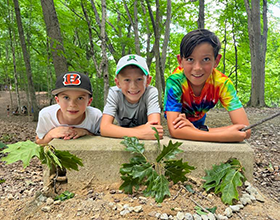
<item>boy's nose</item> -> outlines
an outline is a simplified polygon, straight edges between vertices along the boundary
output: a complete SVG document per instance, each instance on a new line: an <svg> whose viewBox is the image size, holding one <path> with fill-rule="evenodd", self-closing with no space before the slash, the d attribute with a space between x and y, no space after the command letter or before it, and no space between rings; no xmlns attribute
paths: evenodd
<svg viewBox="0 0 280 220"><path fill-rule="evenodd" d="M201 70L202 68L201 64L199 63L201 62L195 62L194 64L194 68L193 66L194 70Z"/></svg>

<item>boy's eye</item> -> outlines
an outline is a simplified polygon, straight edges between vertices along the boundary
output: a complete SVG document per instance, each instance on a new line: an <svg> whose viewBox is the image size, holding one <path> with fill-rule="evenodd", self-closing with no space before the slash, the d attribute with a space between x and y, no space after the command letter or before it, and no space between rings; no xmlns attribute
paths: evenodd
<svg viewBox="0 0 280 220"><path fill-rule="evenodd" d="M124 79L125 82L129 82L131 80L129 79Z"/></svg>
<svg viewBox="0 0 280 220"><path fill-rule="evenodd" d="M139 78L136 80L141 81L143 80L143 78Z"/></svg>
<svg viewBox="0 0 280 220"><path fill-rule="evenodd" d="M70 98L67 96L63 96L63 100L64 99L68 100Z"/></svg>
<svg viewBox="0 0 280 220"><path fill-rule="evenodd" d="M204 61L210 61L210 59L211 58L207 57L202 60Z"/></svg>
<svg viewBox="0 0 280 220"><path fill-rule="evenodd" d="M186 61L191 62L193 61L193 58L186 58Z"/></svg>
<svg viewBox="0 0 280 220"><path fill-rule="evenodd" d="M84 100L84 97L78 97L78 100Z"/></svg>

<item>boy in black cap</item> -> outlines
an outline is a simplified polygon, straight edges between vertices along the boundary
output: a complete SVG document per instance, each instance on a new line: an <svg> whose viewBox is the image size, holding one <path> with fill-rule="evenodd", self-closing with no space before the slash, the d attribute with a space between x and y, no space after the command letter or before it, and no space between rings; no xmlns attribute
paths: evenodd
<svg viewBox="0 0 280 220"><path fill-rule="evenodd" d="M92 107L90 105L92 101L92 89L90 79L86 75L76 72L68 72L58 77L56 82L56 86L52 93L55 97L57 104L52 105L42 109L39 114L39 118L36 131L37 134L36 139L36 144L45 144L50 142L54 138L62 138L66 140L71 139L75 139L82 136L95 134L99 134L99 130L102 114L100 110Z"/></svg>

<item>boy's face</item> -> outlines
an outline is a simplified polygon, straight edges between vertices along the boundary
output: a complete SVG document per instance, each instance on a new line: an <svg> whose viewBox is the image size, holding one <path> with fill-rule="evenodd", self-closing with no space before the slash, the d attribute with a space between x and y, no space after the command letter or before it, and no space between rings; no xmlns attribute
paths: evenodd
<svg viewBox="0 0 280 220"><path fill-rule="evenodd" d="M177 57L179 65L183 68L184 72L184 73L192 87L196 94L197 92L199 95L206 81L212 72L214 68L218 66L221 57L220 53L215 60L213 48L209 43L205 42L200 44L195 47L192 53L189 57L185 58L181 58L179 54Z"/></svg>
<svg viewBox="0 0 280 220"><path fill-rule="evenodd" d="M141 69L133 66L128 66L121 70L121 72L116 76L115 81L116 85L121 89L123 94L124 94L127 101L132 104L137 103L140 99L144 93L147 86L150 84L151 80L151 76L145 76Z"/></svg>
<svg viewBox="0 0 280 220"><path fill-rule="evenodd" d="M79 124L84 120L86 107L90 105L92 101L92 96L90 99L89 94L85 93L87 92L77 91L68 90L60 93L56 96L55 97L56 101L60 106L60 110L58 113L58 118L60 122L60 123L65 124L75 125Z"/></svg>

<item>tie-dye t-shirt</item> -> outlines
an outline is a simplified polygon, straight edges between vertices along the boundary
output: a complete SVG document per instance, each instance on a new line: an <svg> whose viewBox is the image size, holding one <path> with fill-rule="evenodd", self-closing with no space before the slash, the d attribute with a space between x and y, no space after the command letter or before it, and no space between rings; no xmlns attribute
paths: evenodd
<svg viewBox="0 0 280 220"><path fill-rule="evenodd" d="M200 96L195 96L189 83L181 67L177 67L173 73L169 77L166 82L166 85L164 101L164 112L168 111L185 113L187 119L193 122L198 120L202 118L205 114L208 111L216 105L219 100L223 106L227 111L230 111L238 109L242 107L242 104L237 96L236 91L232 82L229 78L222 73L215 69L214 68L212 73L207 80L204 86Z"/></svg>

